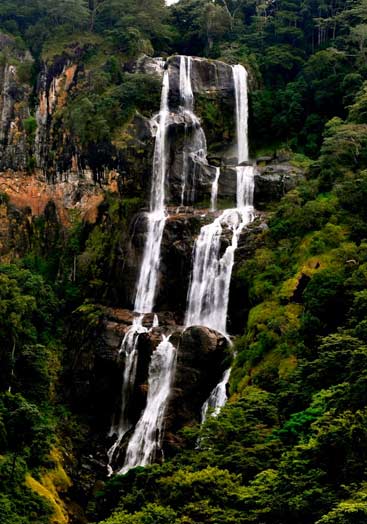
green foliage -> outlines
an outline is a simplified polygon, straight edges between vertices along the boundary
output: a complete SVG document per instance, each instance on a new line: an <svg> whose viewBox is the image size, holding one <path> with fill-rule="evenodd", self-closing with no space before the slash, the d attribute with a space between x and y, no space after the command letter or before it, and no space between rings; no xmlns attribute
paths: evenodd
<svg viewBox="0 0 367 524"><path fill-rule="evenodd" d="M37 122L35 118L36 117L30 117L22 121L23 125L25 132L26 130L27 135L33 138L35 134L37 126Z"/></svg>
<svg viewBox="0 0 367 524"><path fill-rule="evenodd" d="M306 179L273 208L268 230L261 233L256 254L236 262L235 283L244 320L243 335L235 341L236 357L231 376L231 399L217 417L209 417L203 426L185 427L181 435L182 450L164 464L135 470L108 480L101 493L90 501L93 521L111 523L213 524L359 524L367 519L366 501L367 273L367 176L366 65L367 19L366 0L312 2L291 0L263 3L252 0L183 0L168 8L162 0L143 1L117 0L23 2L0 0L0 19L4 41L0 64L15 63L20 83L35 83L38 64L44 59L51 69L66 60L78 63L77 82L69 88L66 104L57 107L54 140L66 138L99 178L107 167L116 167L128 126L136 111L148 117L159 108L160 79L139 73L128 73L131 61L142 53L159 56L178 52L242 63L248 67L250 87L250 135L253 151L293 151L292 162L308 170ZM108 195L98 210L95 224L82 223L77 216L65 238L49 217L33 220L33 247L19 266L0 266L0 520L6 524L49 523L50 509L45 501L25 487L24 476L47 466L47 454L58 430L56 412L64 428L82 447L83 431L80 436L66 407L56 404L65 401L57 385L62 359L63 331L69 345L65 361L72 362L73 349L100 335L105 310L95 302L120 304L127 301L124 262L127 256L127 224L141 205L140 185L123 198ZM232 109L214 95L196 98L197 108L214 150L232 141ZM33 115L22 122L29 144L34 142L36 123ZM31 48L36 63L19 61L19 53ZM35 167L35 159L30 155L29 170ZM50 156L59 154L52 144ZM0 195L1 204L7 204L6 196Z"/></svg>

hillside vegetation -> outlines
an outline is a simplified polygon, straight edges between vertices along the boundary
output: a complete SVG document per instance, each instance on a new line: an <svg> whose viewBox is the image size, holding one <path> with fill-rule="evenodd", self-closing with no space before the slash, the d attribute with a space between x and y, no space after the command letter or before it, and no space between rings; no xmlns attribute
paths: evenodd
<svg viewBox="0 0 367 524"><path fill-rule="evenodd" d="M0 1L0 30L32 53L36 61L22 73L34 90L41 64L64 54L81 62L90 74L59 115L61 125L88 151L98 143L105 153L136 109L143 112L160 101L155 79L124 72L122 67L141 54L167 56L176 53L204 56L245 65L250 73L250 141L253 156L286 152L296 164L307 168L306 179L268 211L270 219L253 258L243 260L233 279L244 303L243 334L235 339L236 357L230 381L230 400L217 417L210 417L202 427L187 427L182 434L183 449L164 463L134 470L123 476L115 476L99 487L84 507L86 518L73 505L72 494L62 497L71 484L68 474L86 432L84 418L74 415L63 392L70 323L78 323L81 337L98 328L101 314L98 303L108 304L109 271L114 243L113 230L126 223L140 202L137 196L122 203L109 194L102 206L103 221L94 227L76 221L66 237L58 230L51 236L42 218L34 226L34 243L26 257L0 267L0 521L4 524L42 524L67 522L67 512L73 516L71 521L110 524L361 524L367 522L367 0L276 0L272 1L238 0L182 0L168 9L161 0L84 0ZM75 256L86 261L77 282L71 277ZM0 206L8 206L6 196L0 196Z"/></svg>

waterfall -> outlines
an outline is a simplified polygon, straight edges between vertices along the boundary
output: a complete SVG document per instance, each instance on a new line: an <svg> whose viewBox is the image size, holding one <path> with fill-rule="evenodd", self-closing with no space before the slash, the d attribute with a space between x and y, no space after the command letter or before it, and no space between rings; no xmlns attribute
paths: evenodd
<svg viewBox="0 0 367 524"><path fill-rule="evenodd" d="M145 409L135 428L134 432L129 442L126 453L125 462L119 473L125 473L130 469L137 466L143 466L148 464L154 460L161 446L163 421L169 395L174 374L176 359L176 351L173 345L169 342L169 338L163 337L162 341L152 355L149 368L148 391L147 404Z"/></svg>
<svg viewBox="0 0 367 524"><path fill-rule="evenodd" d="M241 205L252 200L252 195L246 194L240 196L236 209L230 209L226 210L210 224L202 227L194 248L194 257L192 277L188 297L188 304L185 322L185 326L198 325L204 325L226 335L226 327L230 285L235 253L242 230L253 218L253 205ZM245 170L239 169L237 173L237 180L244 191L251 189L253 177L252 170ZM231 241L221 257L221 249L222 235L228 230L231 234Z"/></svg>
<svg viewBox="0 0 367 524"><path fill-rule="evenodd" d="M189 56L180 56L179 86L180 100L184 110L193 112L194 100L191 82L192 58Z"/></svg>
<svg viewBox="0 0 367 524"><path fill-rule="evenodd" d="M213 410L212 413L213 416L217 416L219 412L221 407L223 407L226 402L227 398L227 385L230 375L231 367L224 372L222 379L215 387L206 401L203 405L201 411L201 420L202 424L206 419L209 410Z"/></svg>
<svg viewBox="0 0 367 524"><path fill-rule="evenodd" d="M132 325L127 331L123 339L119 353L125 355L125 363L122 386L121 403L119 418L111 427L109 435L117 434L117 439L108 451L108 468L109 474L113 473L111 465L119 448L124 436L132 426L129 416L128 409L135 383L138 357L137 346L139 335L148 331L142 324L143 315L138 316L140 317L135 318Z"/></svg>
<svg viewBox="0 0 367 524"><path fill-rule="evenodd" d="M248 160L249 153L248 144L248 101L247 78L247 70L240 64L233 66L233 75L235 92L236 112L236 122L237 144L237 152L238 164Z"/></svg>
<svg viewBox="0 0 367 524"><path fill-rule="evenodd" d="M210 224L202 227L194 248L192 277L188 297L188 304L185 322L186 326L195 325L204 325L226 334L226 323L231 275L234 262L234 253L237 248L240 235L243 229L253 218L253 196L254 184L253 179L254 171L252 166L238 166L236 170L237 174L237 188L236 209L227 209ZM232 68L235 89L237 144L239 163L248 159L248 113L247 90L247 74L243 66L237 65ZM231 240L223 255L221 255L221 244L222 236L227 231L232 233ZM212 203L216 193L215 180L212 191Z"/></svg>
<svg viewBox="0 0 367 524"><path fill-rule="evenodd" d="M226 334L226 326L231 276L234 263L234 257L241 233L246 225L252 221L254 217L253 199L254 189L254 167L238 165L236 168L236 209L227 209L210 224L202 227L194 248L192 277L188 297L188 304L185 322L187 326L198 324L206 326ZM248 161L248 110L247 73L244 67L236 64L233 68L233 77L235 93L235 108L238 164ZM206 417L209 409L213 409L213 415L217 415L220 409L225 403L227 399L226 387L231 371L230 367L225 372L221 380L212 391L209 397L202 407L202 422ZM211 199L211 211L215 210L219 172L217 171L216 177L213 183ZM222 237L226 231L231 233L231 242L221 256L221 249Z"/></svg>
<svg viewBox="0 0 367 524"><path fill-rule="evenodd" d="M119 473L125 473L133 467L146 465L154 461L161 449L162 444L164 415L167 407L176 365L176 349L165 336L152 354L148 371L148 389L146 406L134 428L129 418L129 406L135 384L138 355L138 341L140 334L149 331L142 325L144 314L153 312L159 272L161 245L166 220L165 195L165 182L168 163L167 132L169 124L169 73L167 68L163 78L160 111L156 118L156 133L152 172L152 185L150 197L150 208L147 214L147 232L139 276L137 282L134 309L138 315L124 337L120 351L125 357L121 408L117 419L111 428L110 435L117 435L116 441L108 452L109 472L113 473L111 465L118 454L125 435L131 430L132 434L127 446L125 460ZM194 247L192 276L188 296L188 303L185 320L186 326L203 325L226 334L226 327L230 285L235 253L243 229L253 218L254 169L240 164L248 160L248 126L247 73L243 66L233 66L233 77L235 93L237 148L238 165L236 169L237 185L236 208L224 210L212 223L202 227ZM180 111L185 126L181 194L181 204L195 200L195 182L200 164L208 166L206 136L194 111L194 98L191 80L192 57L180 56L179 82ZM229 368L202 407L202 419L206 418L209 408L216 414L226 401L226 387L230 373ZM211 194L211 212L216 210L220 169L216 168ZM158 319L155 315L152 328L158 327Z"/></svg>
<svg viewBox="0 0 367 524"><path fill-rule="evenodd" d="M138 358L137 345L140 334L149 331L142 324L144 314L153 311L159 269L161 245L166 219L165 204L165 179L167 163L167 155L166 148L169 111L168 105L169 85L169 78L168 71L165 71L163 78L160 111L157 117L157 124L152 173L152 184L150 198L150 211L146 214L148 227L136 293L134 309L141 314L134 320L132 325L127 332L123 340L120 352L125 355L125 363L120 414L118 423L112 424L110 435L116 434L116 440L108 452L108 470L111 475L113 471L111 465L125 435L132 425L129 420L128 413L128 406L135 383L137 362ZM155 314L152 328L158 326L158 319Z"/></svg>
<svg viewBox="0 0 367 524"><path fill-rule="evenodd" d="M207 146L205 134L197 117L194 112L194 98L191 81L192 59L190 56L180 56L179 84L180 106L184 118L185 126L185 134L183 150L183 160L181 190L181 205L183 206L186 201L193 202L195 198L195 180L196 170L194 167L191 180L189 178L190 165L189 161L190 157L195 163L203 163L207 165L206 154L207 156Z"/></svg>
<svg viewBox="0 0 367 524"><path fill-rule="evenodd" d="M212 185L211 196L211 206L210 210L213 212L216 211L217 201L218 187L218 183L220 175L220 168L216 166L216 174Z"/></svg>
<svg viewBox="0 0 367 524"><path fill-rule="evenodd" d="M169 114L168 102L169 86L169 78L168 71L165 71L163 79L160 111L158 117L158 122L153 160L153 171L150 201L150 211L147 215L148 227L147 234L138 281L134 309L140 313L147 313L151 312L154 306L154 302L156 291L159 268L161 245L166 218L165 205L165 177L167 165L167 122Z"/></svg>

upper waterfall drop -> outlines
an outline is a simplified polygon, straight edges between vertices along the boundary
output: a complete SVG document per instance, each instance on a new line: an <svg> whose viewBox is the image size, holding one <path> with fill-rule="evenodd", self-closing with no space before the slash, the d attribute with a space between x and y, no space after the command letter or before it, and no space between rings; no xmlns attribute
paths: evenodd
<svg viewBox="0 0 367 524"><path fill-rule="evenodd" d="M166 217L165 204L165 179L167 167L167 132L169 112L168 102L169 88L169 73L165 70L163 78L160 111L158 117L156 136L153 160L152 179L152 183L150 199L150 211L147 215L148 225L147 235L144 249L139 278L137 284L134 308L136 312L143 313L149 313L153 310L159 269L161 246Z"/></svg>
<svg viewBox="0 0 367 524"><path fill-rule="evenodd" d="M194 111L194 98L191 79L192 69L192 56L180 56L179 75L179 85L180 107L185 123L185 132L184 143L182 152L183 158L183 162L181 178L181 207L187 202L193 202L195 199L195 168L191 174L191 180L189 176L190 172L190 158L195 164L200 163L207 164L207 147L206 136L199 120Z"/></svg>
<svg viewBox="0 0 367 524"><path fill-rule="evenodd" d="M233 75L235 92L236 114L237 153L237 163L240 164L249 159L248 134L248 89L247 85L248 79L248 75L246 70L242 65L238 64L233 66Z"/></svg>
<svg viewBox="0 0 367 524"><path fill-rule="evenodd" d="M192 61L192 57L182 55L180 58L179 83L180 101L184 110L193 112L194 100L191 81Z"/></svg>

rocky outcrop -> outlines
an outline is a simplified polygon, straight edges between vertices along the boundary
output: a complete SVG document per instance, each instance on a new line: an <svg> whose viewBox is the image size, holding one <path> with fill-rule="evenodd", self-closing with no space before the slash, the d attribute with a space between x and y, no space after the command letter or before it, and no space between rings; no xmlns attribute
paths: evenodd
<svg viewBox="0 0 367 524"><path fill-rule="evenodd" d="M289 191L295 188L305 176L303 170L294 166L289 162L280 163L275 160L275 161L264 167L257 167L258 172L255 177L255 192L254 197L256 206L260 209L270 202L279 200Z"/></svg>
<svg viewBox="0 0 367 524"><path fill-rule="evenodd" d="M160 284L156 302L158 310L168 310L177 312L182 321L186 307L188 289L192 267L192 256L195 240L202 226L206 223L210 221L212 217L204 216L198 209L195 213L193 209L183 212L177 213L172 209L167 220L162 242L161 261L161 273Z"/></svg>
<svg viewBox="0 0 367 524"><path fill-rule="evenodd" d="M10 202L19 209L29 208L31 215L35 217L43 214L48 202L52 200L56 205L61 222L67 227L70 223L70 218L69 213L73 212L77 212L83 220L93 223L96 218L98 206L103 200L106 188L113 192L118 192L118 174L111 171L109 179L104 189L95 185L93 181L85 177L73 177L55 184L50 184L39 174L30 175L20 172L14 173L7 171L0 174L0 193L5 194Z"/></svg>
<svg viewBox="0 0 367 524"><path fill-rule="evenodd" d="M255 185L254 190L254 204L256 208L260 210L266 208L266 205L272 202L279 201L287 192L296 187L305 176L304 171L300 168L294 166L288 161L280 162L276 159L270 161L268 165L264 166L256 166L254 181ZM218 200L224 199L226 201L231 200L234 204L236 200L237 177L236 170L234 167L226 166L221 169L221 173L218 184Z"/></svg>
<svg viewBox="0 0 367 524"><path fill-rule="evenodd" d="M51 67L45 64L39 76L37 88L38 96L38 103L36 113L36 118L37 128L35 136L35 155L37 167L41 168L48 178L54 180L57 173L64 173L72 170L77 171L82 171L79 169L77 152L72 148L71 144L65 143L68 139L67 135L61 133L63 143L55 144L59 137L54 135L59 131L55 126L54 118L56 111L60 110L66 103L68 93L76 80L78 68L78 65L69 61L68 59L61 57ZM62 156L58 156L57 164L55 166L55 147L62 148Z"/></svg>
<svg viewBox="0 0 367 524"><path fill-rule="evenodd" d="M201 407L219 380L225 368L225 361L228 354L228 340L218 333L205 327L191 327L185 330L176 323L177 319L172 313L159 313L159 326L141 334L138 341L138 359L136 377L130 405L130 421L136 422L145 406L147 393L148 369L151 355L156 349L162 338L162 334L171 334L171 341L177 350L177 359L175 376L170 399L165 418L165 432L164 449L170 454L179 443L178 431L187 423L199 422L201 417ZM132 322L133 316L129 310L106 308L93 329L85 331L88 335L83 339L79 339L73 351L73 357L68 366L66 383L67 393L76 411L87 415L90 419L91 428L100 435L99 440L109 446L111 442L106 442L106 436L114 416L120 408L120 398L124 365L124 355L119 352L122 339ZM128 433L125 444L121 446L120 455L116 455L117 465L123 460L124 450L128 440ZM145 315L144 324L151 329L153 319L152 315ZM74 332L80 338L80 329ZM77 322L80 328L80 318ZM74 336L72 330L71 341Z"/></svg>
<svg viewBox="0 0 367 524"><path fill-rule="evenodd" d="M232 67L224 62L197 57L192 57L192 62L191 76L192 88L194 95L202 94L219 93L223 96L231 96L233 99L233 90L234 92ZM174 107L179 104L180 59L179 55L168 58L167 65L169 70L170 80L170 105Z"/></svg>
<svg viewBox="0 0 367 524"><path fill-rule="evenodd" d="M117 145L119 150L119 171L120 175L119 182L119 188L122 196L127 195L130 197L144 197L146 203L149 199L149 195L151 182L152 162L154 146L153 126L151 121L147 118L136 112L131 121L126 127L124 134L120 139Z"/></svg>
<svg viewBox="0 0 367 524"><path fill-rule="evenodd" d="M229 357L228 350L229 344L227 339L222 335L205 327L194 326L187 329L180 334L174 333L170 339L177 349L177 360L175 377L165 419L165 434L163 447L168 455L183 444L178 434L185 425L201 422L201 409L211 392L218 383L226 367L226 357Z"/></svg>

